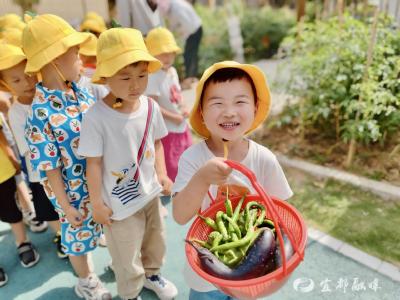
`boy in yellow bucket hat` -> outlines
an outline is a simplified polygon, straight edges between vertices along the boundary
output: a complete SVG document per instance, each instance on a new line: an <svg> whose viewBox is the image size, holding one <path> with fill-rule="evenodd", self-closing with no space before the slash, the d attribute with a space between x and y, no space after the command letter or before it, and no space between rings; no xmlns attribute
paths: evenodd
<svg viewBox="0 0 400 300"><path fill-rule="evenodd" d="M98 222L105 225L104 230L116 278L119 297L126 299L140 299L139 294L143 286L154 291L160 299L173 299L177 294L177 289L171 282L161 276L160 271L165 253L165 241L163 220L160 214L161 205L158 193L170 194L172 183L166 173L163 150L161 140L167 132L159 106L155 101L143 95L147 85L148 73L156 72L161 67L161 63L149 54L140 31L128 28L113 28L102 33L98 41L97 54L97 66L92 82L108 84L111 93L93 106L84 119L78 153L87 158L88 168L87 174L94 218Z"/></svg>
<svg viewBox="0 0 400 300"><path fill-rule="evenodd" d="M88 34L75 31L69 24L59 17L51 14L37 15L28 21L24 30L22 40L23 49L27 58L25 73L34 74L40 72L42 79L36 86L36 91L26 127L26 139L29 145L32 165L34 170L42 171L41 182L49 198L59 215L61 226L61 241L64 251L68 255L72 265L79 278L74 290L78 296L87 299L111 299L111 295L103 286L101 282L90 268L87 254L95 249L101 232L101 225L93 222L85 176L86 160L77 154L77 149L79 144L81 123L86 112L95 101L94 97L85 89L81 89L73 82L78 79L81 63L78 55L79 45L83 43L89 38Z"/></svg>
<svg viewBox="0 0 400 300"><path fill-rule="evenodd" d="M4 125L2 116L0 116L0 193L1 197L0 206L0 221L9 223L15 238L15 242L21 265L26 268L32 267L38 263L40 256L31 242L29 241L23 221L23 216L20 210L17 206L15 196L17 189L16 180L15 176L21 172L20 164L15 156L4 131ZM8 75L14 74L13 80L20 80L20 74L15 74L15 66L20 64L25 60L25 56L22 50L12 45L0 42L0 89L9 91L8 87ZM6 283L6 279L4 271L0 267L0 287ZM26 82L25 88L30 85L35 86Z"/></svg>
<svg viewBox="0 0 400 300"><path fill-rule="evenodd" d="M162 139L168 176L174 182L177 173L179 157L192 143L191 133L186 121L189 115L189 111L183 101L177 72L173 65L176 55L182 52L176 42L172 33L167 28L159 27L149 31L146 40L146 44L149 51L153 56L162 62L163 66L159 71L150 75L146 95L156 100L160 106L163 117L168 131L168 135Z"/></svg>
<svg viewBox="0 0 400 300"><path fill-rule="evenodd" d="M266 118L270 109L270 92L263 72L257 66L228 61L223 61L213 65L206 70L198 83L195 102L190 115L190 123L194 131L200 135L204 140L186 150L181 157L177 176L173 188L173 215L176 222L180 224L186 224L195 216L199 209L203 210L207 208L221 192L226 190L227 186L231 196L236 189L240 194L247 190L255 192L244 175L231 169L224 161L223 157L239 162L254 172L259 183L269 194L284 200L292 196L292 192L276 157L269 149L245 137L258 127ZM184 274L187 283L191 289L189 299L193 300L214 299L232 299L216 290L214 286L197 275L186 262Z"/></svg>
<svg viewBox="0 0 400 300"><path fill-rule="evenodd" d="M27 168L23 170L27 173L30 190L32 193L32 200L34 205L35 211L31 211L28 205L21 205L24 217L36 221L37 225L48 222L56 234L54 240L57 246L57 253L60 258L67 257L61 248L60 225L58 215L54 210L54 208L45 193L40 181L40 175L32 170L30 160L30 152L24 136L25 126L30 108L35 92L36 77L27 76L24 72L26 62L26 58L21 48L8 44L0 43L0 88L13 94L14 100L8 112L9 123L12 130L21 159L25 164Z"/></svg>

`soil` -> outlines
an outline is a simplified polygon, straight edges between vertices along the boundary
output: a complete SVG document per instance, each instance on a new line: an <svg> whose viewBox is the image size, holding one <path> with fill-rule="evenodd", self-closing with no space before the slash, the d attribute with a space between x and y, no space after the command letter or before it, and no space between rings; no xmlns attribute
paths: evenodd
<svg viewBox="0 0 400 300"><path fill-rule="evenodd" d="M358 144L356 153L351 168L345 168L344 163L346 159L348 148L348 144L334 139L323 136L315 131L307 130L307 134L302 138L299 132L299 126L291 125L279 128L261 128L251 137L258 142L265 145L274 152L283 154L289 157L301 159L321 165L338 169L379 181L386 181L394 185L400 186L400 145L400 133L397 137L393 138L391 143L387 143L383 146L377 143L367 146ZM392 153L396 146L398 150Z"/></svg>

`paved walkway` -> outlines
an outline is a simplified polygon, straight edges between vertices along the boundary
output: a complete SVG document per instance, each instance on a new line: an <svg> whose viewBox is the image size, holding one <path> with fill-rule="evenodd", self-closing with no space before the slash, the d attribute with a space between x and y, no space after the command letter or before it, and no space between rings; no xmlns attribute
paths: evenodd
<svg viewBox="0 0 400 300"><path fill-rule="evenodd" d="M364 266L321 244L309 239L305 259L295 271L285 286L275 294L265 299L278 300L306 300L336 299L389 300L400 299L400 287L398 283ZM0 300L24 300L28 299L53 300L69 300L78 299L73 292L73 286L76 281L68 261L58 259L51 241L52 235L49 229L46 233L28 234L39 250L41 259L37 266L25 270L19 263L14 245L13 237L7 224L0 223L0 265L4 267L9 276L9 283L0 289ZM187 230L187 226L178 226L169 215L166 219L167 237L167 247L168 251L163 274L177 285L179 292L178 300L188 300L188 289L184 281L181 271L184 263L183 240ZM106 248L98 248L93 254L97 273L112 293L114 299L118 299L114 274L106 267L110 259ZM144 290L141 297L145 300L157 299L152 292ZM357 281L358 285L353 284Z"/></svg>

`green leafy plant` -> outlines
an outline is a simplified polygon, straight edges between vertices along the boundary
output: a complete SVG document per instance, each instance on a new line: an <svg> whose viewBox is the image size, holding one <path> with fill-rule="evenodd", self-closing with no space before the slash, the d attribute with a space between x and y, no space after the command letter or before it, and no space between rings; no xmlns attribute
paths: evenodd
<svg viewBox="0 0 400 300"><path fill-rule="evenodd" d="M244 9L240 17L241 25L241 30L243 38L246 59L249 61L271 57L275 54L281 42L295 24L296 20L293 12L286 8L274 9L268 6L265 6L259 9L251 8Z"/></svg>
<svg viewBox="0 0 400 300"><path fill-rule="evenodd" d="M378 141L382 143L400 128L400 34L393 26L392 20L382 16L379 20L376 45L373 52L373 60L368 72L368 79L363 82L363 77L365 66L370 33L370 25L345 15L342 25L336 17L324 22L305 23L299 37L296 30L292 30L291 35L283 42L283 48L287 50L291 72L288 88L289 93L301 97L302 101L297 106L300 112L301 123L306 133L311 128L315 132L347 142L354 137L356 141L368 144Z"/></svg>

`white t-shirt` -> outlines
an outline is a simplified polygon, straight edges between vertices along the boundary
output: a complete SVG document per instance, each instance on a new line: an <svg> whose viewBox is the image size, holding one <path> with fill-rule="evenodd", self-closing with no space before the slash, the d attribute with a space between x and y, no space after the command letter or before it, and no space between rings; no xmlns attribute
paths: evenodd
<svg viewBox="0 0 400 300"><path fill-rule="evenodd" d="M19 152L21 156L25 157L29 180L31 182L40 182L40 176L39 172L33 170L29 157L30 149L29 148L25 138L25 127L31 105L27 105L21 104L16 99L11 106L8 113L9 120L10 126L14 136L17 146Z"/></svg>
<svg viewBox="0 0 400 300"><path fill-rule="evenodd" d="M254 172L259 183L268 194L279 198L285 200L291 197L293 193L288 183L281 167L275 155L267 148L253 141L249 140L249 149L247 154L241 163ZM182 155L179 161L178 168L178 173L172 191L173 193L180 192L187 184L195 173L209 160L215 157L213 153L209 150L205 141L199 143L188 148ZM184 277L189 287L197 291L205 292L217 289L212 284L204 280L193 271L186 260L184 271ZM246 176L233 169L230 180L235 184L244 185L250 189L251 193L255 192ZM210 200L207 195L203 201L201 210L204 210L210 206ZM214 198L216 196L217 186L210 186L210 192Z"/></svg>
<svg viewBox="0 0 400 300"><path fill-rule="evenodd" d="M171 67L167 71L161 70L155 73L149 75L149 78L147 88L145 94L150 96L153 95L158 97L158 102L161 107L171 112L175 113L180 114L179 106L182 102L182 95L177 72L175 68ZM165 123L167 128L169 132L180 133L186 132L187 124L185 120L179 125L165 118Z"/></svg>
<svg viewBox="0 0 400 300"><path fill-rule="evenodd" d="M81 75L79 80L76 84L81 88L86 88L89 92L91 94L95 97L97 101L98 101L106 97L109 93L109 89L105 85L92 83L90 78L84 75Z"/></svg>
<svg viewBox="0 0 400 300"><path fill-rule="evenodd" d="M182 39L186 40L189 36L197 31L202 24L201 20L191 4L184 0L170 0L170 6L168 10L165 15L168 21L169 28L174 32L178 33Z"/></svg>
<svg viewBox="0 0 400 300"><path fill-rule="evenodd" d="M155 168L155 141L165 136L167 132L158 104L154 101L145 96L141 96L139 109L131 114L126 114L118 112L109 107L101 100L92 106L86 114L82 124L78 154L87 157L103 157L102 197L105 202L113 211L112 220L122 220L134 214L160 193L162 189L157 179ZM138 154L141 142L144 134L148 111L148 100L153 104L153 112L151 118L148 136L146 140L143 156L138 169ZM134 180L137 168L139 172L139 178Z"/></svg>

